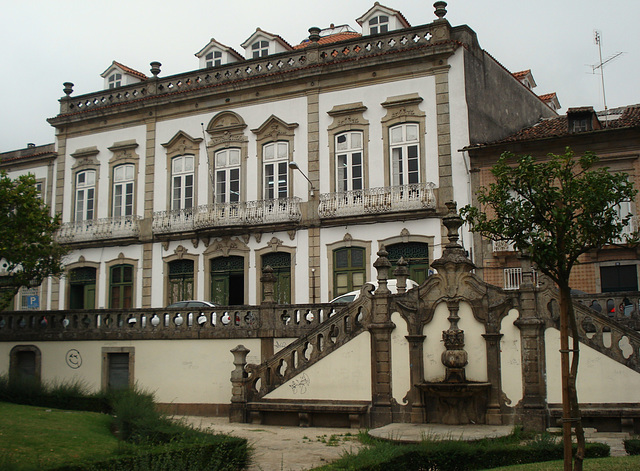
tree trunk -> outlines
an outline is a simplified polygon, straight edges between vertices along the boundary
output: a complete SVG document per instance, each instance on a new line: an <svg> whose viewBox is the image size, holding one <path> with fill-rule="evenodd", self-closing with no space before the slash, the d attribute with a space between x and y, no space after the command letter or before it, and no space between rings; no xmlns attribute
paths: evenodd
<svg viewBox="0 0 640 471"><path fill-rule="evenodd" d="M579 334L572 302L569 291L569 322L570 330L573 341L573 348L571 366L569 381L571 408L571 415L575 430L577 442L577 449L575 457L575 464L574 469L577 471L582 471L583 467L583 462L585 454L585 441L584 430L582 425L577 392L577 378L579 359Z"/></svg>
<svg viewBox="0 0 640 471"><path fill-rule="evenodd" d="M562 411L563 449L564 471L572 471L572 453L571 430L571 402L570 379L569 354L569 343L568 338L569 326L570 291L568 284L565 286L559 286L560 290L560 343L561 365L562 393Z"/></svg>

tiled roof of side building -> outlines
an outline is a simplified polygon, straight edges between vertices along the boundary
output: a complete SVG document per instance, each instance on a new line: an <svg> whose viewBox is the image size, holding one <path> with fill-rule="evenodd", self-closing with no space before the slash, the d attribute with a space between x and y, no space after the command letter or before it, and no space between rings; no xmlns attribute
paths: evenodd
<svg viewBox="0 0 640 471"><path fill-rule="evenodd" d="M554 92L546 94L540 95L539 96L539 97L541 100L546 102L547 101L551 100L556 97L556 93Z"/></svg>
<svg viewBox="0 0 640 471"><path fill-rule="evenodd" d="M513 76L519 80L531 73L531 71L530 69L526 69L528 70L520 71L512 73Z"/></svg>
<svg viewBox="0 0 640 471"><path fill-rule="evenodd" d="M122 69L124 71L129 74L139 78L142 80L147 80L148 78L145 74L129 67L119 62L115 61L113 61L114 65L116 65Z"/></svg>
<svg viewBox="0 0 640 471"><path fill-rule="evenodd" d="M482 147L488 145L556 137L575 134L569 130L568 123L568 117L565 115L554 118L543 120L532 126L524 129L506 138L498 141L481 144L477 144L471 147ZM612 117L607 122L607 126L596 132L605 131L611 129L617 129L635 127L640 127L640 104L636 104L608 110L606 116ZM575 107L568 110L570 112L590 111L592 107ZM606 121L605 112L598 112L598 118L602 122Z"/></svg>
<svg viewBox="0 0 640 471"><path fill-rule="evenodd" d="M318 44L322 45L337 42L344 40L352 39L363 36L359 33L355 32L342 32L344 33L339 33L322 37L319 39ZM305 48L311 44L311 40L307 39L301 43L295 46L295 49L301 49Z"/></svg>

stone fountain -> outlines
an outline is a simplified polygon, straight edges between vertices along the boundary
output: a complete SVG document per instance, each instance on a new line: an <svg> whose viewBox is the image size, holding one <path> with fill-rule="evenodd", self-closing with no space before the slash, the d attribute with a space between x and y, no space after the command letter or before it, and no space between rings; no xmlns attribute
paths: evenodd
<svg viewBox="0 0 640 471"><path fill-rule="evenodd" d="M464 348L464 331L458 327L460 299L458 295L458 287L462 280L475 266L467 257L464 249L458 242L458 231L463 222L457 213L455 203L451 202L446 204L450 212L442 220L448 231L448 242L441 258L433 262L432 266L438 270L438 275L444 278L447 293L446 302L449 313L449 328L441 333L445 348L441 356L441 360L446 369L445 378L440 382L425 382L415 385L421 390L426 411L427 422L454 425L480 423L485 423L486 410L492 383L467 381L465 370L468 360L468 355Z"/></svg>

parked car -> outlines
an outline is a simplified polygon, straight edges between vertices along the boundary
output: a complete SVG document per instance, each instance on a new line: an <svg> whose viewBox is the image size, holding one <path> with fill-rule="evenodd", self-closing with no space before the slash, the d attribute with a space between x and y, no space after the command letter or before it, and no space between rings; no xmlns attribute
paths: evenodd
<svg viewBox="0 0 640 471"><path fill-rule="evenodd" d="M359 289L341 295L337 297L330 301L330 303L347 303L351 302L355 300L359 297L360 293L360 289ZM397 279L389 279L387 283L387 287L393 294L397 293ZM406 285L406 291L420 285L415 281L407 278ZM368 282L374 285L376 290L378 287L377 281Z"/></svg>
<svg viewBox="0 0 640 471"><path fill-rule="evenodd" d="M188 300L186 301L181 301L173 303L167 306L166 309L179 309L200 308L213 308L217 306L216 304L206 301Z"/></svg>

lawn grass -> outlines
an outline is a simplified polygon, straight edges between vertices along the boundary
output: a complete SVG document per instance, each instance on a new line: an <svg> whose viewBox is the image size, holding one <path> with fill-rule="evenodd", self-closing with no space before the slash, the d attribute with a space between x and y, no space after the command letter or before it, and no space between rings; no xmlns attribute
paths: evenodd
<svg viewBox="0 0 640 471"><path fill-rule="evenodd" d="M117 438L109 431L112 419L109 415L90 412L69 411L33 406L26 406L0 402L0 469L33 470L42 470L64 464L78 463L87 460L96 460L113 456L121 445Z"/></svg>
<svg viewBox="0 0 640 471"><path fill-rule="evenodd" d="M584 460L583 471L636 471L640 469L640 456L624 456L620 457L598 458ZM512 466L507 467L493 468L492 471L563 471L563 460Z"/></svg>

